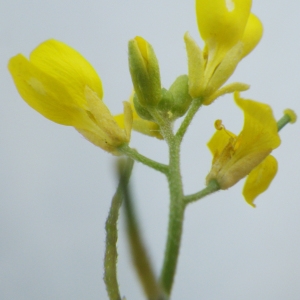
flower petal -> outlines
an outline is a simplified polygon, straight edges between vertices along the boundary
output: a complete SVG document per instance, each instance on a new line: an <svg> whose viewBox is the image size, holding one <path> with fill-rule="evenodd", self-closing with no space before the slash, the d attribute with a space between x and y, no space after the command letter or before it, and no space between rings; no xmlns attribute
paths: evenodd
<svg viewBox="0 0 300 300"><path fill-rule="evenodd" d="M226 52L238 42L242 37L250 12L252 1L250 0L196 0L196 11L198 26L201 36L208 46L208 51L218 53L222 58Z"/></svg>
<svg viewBox="0 0 300 300"><path fill-rule="evenodd" d="M226 130L226 131L222 129L223 130L217 130L210 140L207 144L208 147L214 157L218 156L223 150L227 145L229 142L229 140L235 136L234 134Z"/></svg>
<svg viewBox="0 0 300 300"><path fill-rule="evenodd" d="M86 128L93 126L92 123L87 116L84 108L77 105L65 86L55 79L42 71L25 58L23 55L19 54L9 60L8 67L17 88L22 98L34 109L40 113L45 117L57 123L64 125L75 126L81 128Z"/></svg>
<svg viewBox="0 0 300 300"><path fill-rule="evenodd" d="M262 152L271 151L276 148L280 145L280 139L277 128L277 123L273 115L272 109L269 105L258 102L252 100L248 100L240 98L239 93L236 92L234 95L236 104L243 110L244 114L244 126L242 131L238 137L237 145L238 143L239 147L236 153L236 158L239 159L248 155L257 153Z"/></svg>
<svg viewBox="0 0 300 300"><path fill-rule="evenodd" d="M256 197L265 191L269 186L275 176L277 172L278 166L277 160L273 156L269 155L255 168L253 169L247 177L243 190L243 194L247 203L254 207L255 207L254 201Z"/></svg>
<svg viewBox="0 0 300 300"><path fill-rule="evenodd" d="M244 45L242 57L244 57L247 55L256 47L260 40L263 34L263 26L260 20L255 15L251 13L248 19L248 21L241 41Z"/></svg>
<svg viewBox="0 0 300 300"><path fill-rule="evenodd" d="M80 107L85 104L84 95L85 86L87 86L95 92L96 92L99 98L103 99L103 92L101 80L92 66L82 55L72 48L65 44L56 40L52 39L44 42L34 49L30 55L30 62L42 71L58 81L67 88L70 94Z"/></svg>

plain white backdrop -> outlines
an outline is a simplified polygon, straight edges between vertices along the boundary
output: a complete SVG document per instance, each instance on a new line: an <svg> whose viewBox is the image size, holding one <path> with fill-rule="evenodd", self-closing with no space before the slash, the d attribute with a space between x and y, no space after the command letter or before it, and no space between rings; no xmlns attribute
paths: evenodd
<svg viewBox="0 0 300 300"><path fill-rule="evenodd" d="M115 158L89 143L71 127L64 127L47 120L26 105L17 92L7 70L8 59L19 52L27 55L40 43L49 38L61 40L78 50L92 63L103 81L105 95L104 100L114 114L119 113L132 88L127 64L127 41L137 35L141 35L153 45L159 60L163 85L167 88L178 75L187 73L187 66L183 35L187 30L202 45L197 29L193 1L154 0L150 1L82 0L28 0L0 1L0 88L1 94L0 131L0 298L4 300L84 300L108 299L102 278L105 234L104 226L111 199L117 184L113 167ZM299 175L300 165L299 124L285 127L281 132L282 144L274 153L279 163L279 171L269 190L256 200L256 210L246 204L241 194L243 183L193 204L186 210L183 240L172 299L239 300L298 300L300 296L300 228ZM277 119L285 108L292 108L300 113L299 95L300 67L299 13L300 5L299 1L254 0L252 11L258 15L264 24L264 37L256 50L243 60L229 82L239 81L251 84L251 89L242 96L271 104ZM243 123L242 113L234 104L231 97L222 97L215 104L200 110L185 138L182 149L182 168L185 192L192 193L204 188L204 179L210 168L211 158L206 143L214 131L214 120L220 118L229 130L239 134ZM133 190L143 232L157 273L161 266L167 229L168 193L166 181L163 176L137 163L133 175ZM130 263L121 211L119 249L119 277L121 293L129 300L144 299ZM147 156L162 162L168 161L164 142L133 133L131 145Z"/></svg>

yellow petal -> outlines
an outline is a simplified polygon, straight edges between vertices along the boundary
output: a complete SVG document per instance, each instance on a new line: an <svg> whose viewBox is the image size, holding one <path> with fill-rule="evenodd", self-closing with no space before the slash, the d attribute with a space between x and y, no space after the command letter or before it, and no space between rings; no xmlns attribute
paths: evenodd
<svg viewBox="0 0 300 300"><path fill-rule="evenodd" d="M81 128L88 128L93 125L87 116L85 110L82 106L78 106L70 94L65 86L51 76L43 72L29 61L22 55L19 54L9 60L8 67L17 88L22 98L34 109L40 113L45 117L57 123L64 125L75 126Z"/></svg>
<svg viewBox="0 0 300 300"><path fill-rule="evenodd" d="M201 36L208 46L208 51L216 53L222 58L228 50L236 44L241 38L243 34L250 12L252 1L250 0L196 0L196 11L198 26Z"/></svg>
<svg viewBox="0 0 300 300"><path fill-rule="evenodd" d="M235 46L230 49L223 58L219 65L215 69L212 65L208 65L207 70L209 80L205 89L205 96L210 96L222 86L229 78L233 73L241 59L242 54L244 45L240 42L237 42ZM211 78L209 78L209 74L213 71ZM210 66L214 68L209 70ZM208 104L205 100L204 104Z"/></svg>
<svg viewBox="0 0 300 300"><path fill-rule="evenodd" d="M58 81L67 88L76 103L81 106L85 104L84 91L86 85L95 92L96 92L99 98L103 99L103 92L101 80L92 66L82 55L72 48L62 42L52 39L44 42L34 49L30 55L30 62L42 71Z"/></svg>
<svg viewBox="0 0 300 300"><path fill-rule="evenodd" d="M217 179L221 189L226 189L232 186L247 175L270 154L271 151L279 146L280 140L277 130L277 125L270 107L265 104L250 100L245 100L239 97L238 93L235 93L235 100L237 104L244 112L244 126L242 131L236 138L228 139L227 145L221 150L226 141L224 135L219 138L220 146L217 143L219 139L214 138L209 146L214 156L212 167L210 172L207 176L207 183L212 179Z"/></svg>
<svg viewBox="0 0 300 300"><path fill-rule="evenodd" d="M254 207L255 207L254 201L256 197L265 191L269 186L275 176L277 172L278 166L276 159L273 156L269 155L255 168L253 169L247 177L243 190L243 194L247 203Z"/></svg>
<svg viewBox="0 0 300 300"><path fill-rule="evenodd" d="M248 21L241 41L244 45L242 57L244 57L250 53L256 46L259 42L263 34L263 26L261 22L255 15L251 13L248 19Z"/></svg>
<svg viewBox="0 0 300 300"><path fill-rule="evenodd" d="M218 156L218 154L220 154L226 146L228 144L229 140L236 137L232 132L226 130L226 131L222 129L223 130L217 130L210 140L207 144L207 145L213 156Z"/></svg>
<svg viewBox="0 0 300 300"><path fill-rule="evenodd" d="M248 100L240 98L239 93L236 92L234 95L236 104L243 110L244 114L244 125L243 129L238 138L239 149L236 152L237 159L252 153L256 153L268 151L271 151L276 148L280 145L280 139L277 128L277 123L273 115L272 109L269 105L258 102L252 100Z"/></svg>

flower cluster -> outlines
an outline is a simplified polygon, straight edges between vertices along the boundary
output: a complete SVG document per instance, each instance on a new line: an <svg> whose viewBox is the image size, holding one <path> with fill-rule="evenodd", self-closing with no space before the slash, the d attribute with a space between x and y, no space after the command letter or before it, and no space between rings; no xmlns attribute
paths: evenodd
<svg viewBox="0 0 300 300"><path fill-rule="evenodd" d="M270 154L280 143L276 121L269 106L255 101L242 99L237 92L244 91L250 87L246 84L237 82L223 86L232 74L241 60L253 50L262 37L263 29L261 22L251 11L252 0L196 0L196 14L199 31L205 45L202 50L187 32L184 37L188 60L188 74L177 77L169 89L162 87L158 60L152 47L144 38L138 36L129 41L128 49L129 57L129 67L133 85L133 92L129 101L124 102L124 113L116 116L112 115L102 100L103 92L101 80L89 62L75 50L63 43L52 39L44 42L32 51L29 59L19 54L10 59L8 66L16 86L22 98L34 109L47 118L59 124L72 126L94 144L115 155L122 154L122 147L129 144L132 128L139 132L154 137L167 140L170 134L163 130L173 124L176 119L186 115L180 133L184 133L193 116L202 104L209 105L217 98L227 93L235 93L235 102L243 110L245 118L243 131L237 136L227 130L220 122L216 123L218 129L209 142L208 146L213 155L212 167L206 179L208 185L214 179L221 189L227 189L246 176L247 178L243 193L247 202L253 206L254 199L268 187L277 171L277 161Z"/></svg>

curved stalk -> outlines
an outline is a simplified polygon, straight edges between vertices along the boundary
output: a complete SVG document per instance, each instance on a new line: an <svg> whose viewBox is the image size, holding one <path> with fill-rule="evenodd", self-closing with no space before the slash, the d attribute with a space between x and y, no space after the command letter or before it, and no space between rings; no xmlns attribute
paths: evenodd
<svg viewBox="0 0 300 300"><path fill-rule="evenodd" d="M169 170L169 166L155 161L141 154L136 150L129 147L128 144L124 144L118 148L118 150L127 156L131 158L152 168L158 171L167 175Z"/></svg>

